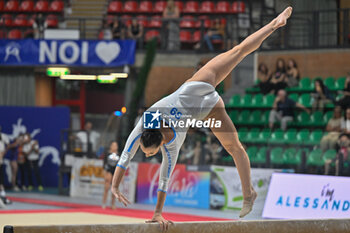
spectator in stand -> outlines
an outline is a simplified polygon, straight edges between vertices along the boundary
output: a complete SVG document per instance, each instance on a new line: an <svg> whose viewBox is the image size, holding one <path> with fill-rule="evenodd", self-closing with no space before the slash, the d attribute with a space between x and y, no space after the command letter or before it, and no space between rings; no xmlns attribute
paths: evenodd
<svg viewBox="0 0 350 233"><path fill-rule="evenodd" d="M195 151L197 156L198 152L195 150L197 139L197 135L194 129L190 128L188 131L188 133L184 143L181 148L181 156L179 157L179 161L182 163L189 164L193 164L193 161L195 153Z"/></svg>
<svg viewBox="0 0 350 233"><path fill-rule="evenodd" d="M104 170L104 181L105 181L103 198L102 207L104 209L106 208L106 204L108 196L108 193L110 193L110 189L114 172L119 160L118 149L118 145L115 141L110 144L110 147L107 155L105 155L104 160L104 166L103 164ZM111 192L111 209L115 210L115 197Z"/></svg>
<svg viewBox="0 0 350 233"><path fill-rule="evenodd" d="M328 132L328 134L322 137L320 144L321 150L326 151L330 149L336 149L337 142L340 134L341 132L342 112L341 107L337 106L334 109L333 117L328 121L326 128L326 132Z"/></svg>
<svg viewBox="0 0 350 233"><path fill-rule="evenodd" d="M350 108L347 108L345 112L345 116L343 120L342 121L341 125L341 129L343 133L348 135L349 137L350 135Z"/></svg>
<svg viewBox="0 0 350 233"><path fill-rule="evenodd" d="M139 23L137 19L133 17L132 22L128 27L128 38L132 39L137 41L138 44L142 44L142 39L144 28L143 30L143 25Z"/></svg>
<svg viewBox="0 0 350 233"><path fill-rule="evenodd" d="M270 82L273 84L274 93L277 95L278 91L287 87L287 76L285 63L283 59L282 58L278 58L276 62L276 68L272 75Z"/></svg>
<svg viewBox="0 0 350 233"><path fill-rule="evenodd" d="M106 40L111 40L113 39L112 28L112 24L109 24L106 19L105 21L104 19L103 24L102 32L103 34L103 39Z"/></svg>
<svg viewBox="0 0 350 233"><path fill-rule="evenodd" d="M174 0L168 0L166 8L164 10L163 14L163 18L167 20L167 27L168 31L167 40L167 49L172 51L175 50L179 50L180 46L180 37L179 39L180 31L178 19L180 16L180 12L178 8L175 4Z"/></svg>
<svg viewBox="0 0 350 233"><path fill-rule="evenodd" d="M206 154L205 159L205 163L208 164L218 164L218 161L220 157L220 153L222 150L222 146L221 148L220 144L216 138L212 134L208 134L206 138L206 142L204 146L205 152Z"/></svg>
<svg viewBox="0 0 350 233"><path fill-rule="evenodd" d="M27 175L28 173L26 165L26 158L25 154L23 150L24 145L27 139L24 133L21 140L22 140L18 148L16 149L18 150L17 157L18 170L20 173L20 181L19 183L17 179L17 183L22 191L26 191L27 189L28 184Z"/></svg>
<svg viewBox="0 0 350 233"><path fill-rule="evenodd" d="M225 36L225 28L224 24L222 24L219 18L216 18L213 22L212 26L211 26L206 35L204 35L204 41L206 44L209 50L212 52L214 51L214 46L213 48L212 40L216 40L220 39L223 40ZM200 44L196 44L194 48L198 49L200 48Z"/></svg>
<svg viewBox="0 0 350 233"><path fill-rule="evenodd" d="M44 32L45 30L48 26L46 22L45 18L42 13L39 13L36 17L33 24L34 34L34 38L37 39L43 39L44 37Z"/></svg>
<svg viewBox="0 0 350 233"><path fill-rule="evenodd" d="M276 97L274 102L272 111L270 112L269 119L269 126L272 130L276 121L280 121L281 125L281 129L286 130L288 122L294 121L293 120L295 107L297 107L301 109L310 114L310 110L308 109L304 106L287 97L287 94L285 90L279 90Z"/></svg>
<svg viewBox="0 0 350 233"><path fill-rule="evenodd" d="M350 72L349 72L346 79L344 88L343 92L344 96L338 101L337 102L336 104L342 107L343 110L350 107Z"/></svg>
<svg viewBox="0 0 350 233"><path fill-rule="evenodd" d="M270 81L271 78L270 77L269 71L267 65L264 63L260 63L258 67L258 72L257 76L259 81L259 86L261 93L265 95L271 92L272 89L273 91L273 86L274 86Z"/></svg>
<svg viewBox="0 0 350 233"><path fill-rule="evenodd" d="M25 136L25 139L23 147L23 151L25 155L26 159L26 166L28 174L28 178L29 182L28 191L32 190L34 185L33 178L32 174L34 173L35 175L39 191L43 191L43 189L41 177L39 167L39 144L37 140L32 139L30 134L28 132Z"/></svg>
<svg viewBox="0 0 350 233"><path fill-rule="evenodd" d="M124 26L120 20L118 19L116 19L113 24L112 30L113 38L114 39L121 39L121 40L125 39L125 30Z"/></svg>
<svg viewBox="0 0 350 233"><path fill-rule="evenodd" d="M327 160L325 162L325 175L329 175L330 165L335 162L335 174L336 176L341 175L340 172L346 162L349 166L350 164L350 136L347 134L342 134L339 136L338 145L337 143L338 148L336 158Z"/></svg>
<svg viewBox="0 0 350 233"><path fill-rule="evenodd" d="M296 63L294 59L289 59L288 61L287 70L287 74L286 72L287 78L287 83L288 87L293 87L298 86L298 84L300 80L300 76L298 68Z"/></svg>
<svg viewBox="0 0 350 233"><path fill-rule="evenodd" d="M93 128L93 124L91 122L87 122L85 125L84 129L85 131L78 132L76 136L81 143L82 145L82 151L85 152L96 152L97 150L98 143L100 138L100 134L92 129Z"/></svg>
<svg viewBox="0 0 350 233"><path fill-rule="evenodd" d="M15 138L13 142L9 145L10 155L11 172L12 172L11 178L11 182L12 188L14 191L20 191L19 187L17 185L17 176L19 164L18 161L18 157L20 161L21 160L23 159L22 155L20 154L22 150L21 148L23 143L23 134L21 134L16 138Z"/></svg>
<svg viewBox="0 0 350 233"><path fill-rule="evenodd" d="M316 110L322 111L324 110L324 106L328 103L331 103L334 99L331 94L331 93L327 87L326 87L321 79L317 79L315 82L315 91L316 92L312 93L313 99L312 107L313 111L318 111Z"/></svg>

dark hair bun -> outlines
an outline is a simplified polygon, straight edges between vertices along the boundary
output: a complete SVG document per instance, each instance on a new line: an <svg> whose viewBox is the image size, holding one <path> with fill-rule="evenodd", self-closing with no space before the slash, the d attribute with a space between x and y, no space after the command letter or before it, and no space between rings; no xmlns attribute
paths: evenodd
<svg viewBox="0 0 350 233"><path fill-rule="evenodd" d="M143 131L141 135L141 139L140 139L143 146L147 148L148 147L157 147L160 145L163 138L161 132L160 134L160 130L156 129L147 129Z"/></svg>

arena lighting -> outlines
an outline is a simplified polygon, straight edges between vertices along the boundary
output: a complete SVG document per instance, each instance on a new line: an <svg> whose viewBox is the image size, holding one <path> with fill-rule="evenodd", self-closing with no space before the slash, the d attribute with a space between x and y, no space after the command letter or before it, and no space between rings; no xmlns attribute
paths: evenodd
<svg viewBox="0 0 350 233"><path fill-rule="evenodd" d="M121 110L121 111L123 114L126 113L127 110L126 107L122 107Z"/></svg>
<svg viewBox="0 0 350 233"><path fill-rule="evenodd" d="M122 112L120 111L116 111L113 113L117 116L121 116L122 114Z"/></svg>
<svg viewBox="0 0 350 233"><path fill-rule="evenodd" d="M65 80L96 80L97 78L97 76L95 75L62 75L61 74L60 79Z"/></svg>
<svg viewBox="0 0 350 233"><path fill-rule="evenodd" d="M117 82L117 78L115 76L109 75L98 75L97 78L97 82L100 83L109 84L113 84Z"/></svg>
<svg viewBox="0 0 350 233"><path fill-rule="evenodd" d="M128 77L128 73L111 73L110 75L115 77L116 78L127 78Z"/></svg>
<svg viewBox="0 0 350 233"><path fill-rule="evenodd" d="M67 75L71 73L70 72L69 68L63 67L48 67L46 72L47 74L47 76L52 77L59 77L63 75Z"/></svg>

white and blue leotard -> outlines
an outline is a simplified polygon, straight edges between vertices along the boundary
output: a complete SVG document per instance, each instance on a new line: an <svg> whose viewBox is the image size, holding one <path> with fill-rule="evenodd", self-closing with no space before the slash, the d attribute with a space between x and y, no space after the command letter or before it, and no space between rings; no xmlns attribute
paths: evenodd
<svg viewBox="0 0 350 233"><path fill-rule="evenodd" d="M162 114L171 115L171 110L175 108L180 111L181 111L182 115L201 120L205 118L216 104L220 98L214 87L208 83L195 81L185 83L173 93L157 102L146 111L155 111L159 110ZM172 127L174 134L173 139L167 143L161 146L162 158L161 170L160 171L158 190L165 192L167 191L169 179L176 164L180 149L186 137L187 129ZM129 136L119 161L118 166L124 169L128 167L130 161L133 157L139 147L140 139L143 129L143 119L141 118L136 126Z"/></svg>

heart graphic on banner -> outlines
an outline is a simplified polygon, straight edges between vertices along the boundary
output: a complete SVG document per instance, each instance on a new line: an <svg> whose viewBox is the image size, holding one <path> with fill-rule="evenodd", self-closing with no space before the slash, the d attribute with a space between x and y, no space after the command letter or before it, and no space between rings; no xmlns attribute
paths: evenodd
<svg viewBox="0 0 350 233"><path fill-rule="evenodd" d="M121 49L119 44L115 42L108 42L110 43L104 42L99 42L95 49L97 56L106 64L108 64L114 60L119 54Z"/></svg>

